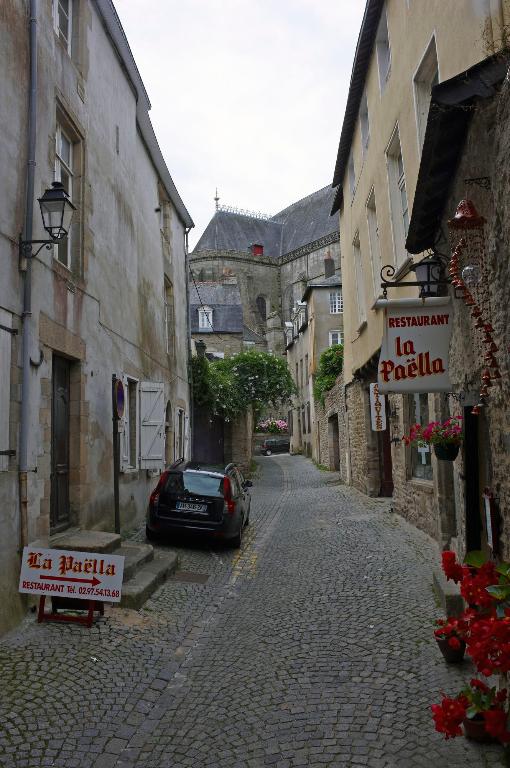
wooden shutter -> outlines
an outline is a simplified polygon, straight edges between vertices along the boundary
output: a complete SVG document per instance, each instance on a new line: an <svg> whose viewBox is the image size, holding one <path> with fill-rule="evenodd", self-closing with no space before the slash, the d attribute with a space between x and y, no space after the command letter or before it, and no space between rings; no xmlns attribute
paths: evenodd
<svg viewBox="0 0 510 768"><path fill-rule="evenodd" d="M165 411L164 384L160 382L141 382L139 387L140 397L140 467L147 469L160 469L164 467L165 447Z"/></svg>
<svg viewBox="0 0 510 768"><path fill-rule="evenodd" d="M10 433L9 426L10 394L11 340L11 333L1 328L0 329L0 450L8 450L12 447L9 443L9 437ZM7 328L12 328L12 315L6 311L0 309L0 326L4 326ZM0 456L0 471L6 471L8 468L8 456Z"/></svg>

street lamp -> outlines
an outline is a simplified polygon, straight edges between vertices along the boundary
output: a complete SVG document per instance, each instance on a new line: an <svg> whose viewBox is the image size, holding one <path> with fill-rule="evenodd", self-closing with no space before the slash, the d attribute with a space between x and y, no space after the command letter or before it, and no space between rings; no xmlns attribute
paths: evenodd
<svg viewBox="0 0 510 768"><path fill-rule="evenodd" d="M43 247L49 248L64 239L68 235L75 207L69 198L69 196L61 182L56 181L52 183L52 188L47 189L42 196L38 199L44 228L50 236L50 240L22 240L21 234L19 240L20 256L36 256ZM41 245L33 255L32 248L34 244Z"/></svg>
<svg viewBox="0 0 510 768"><path fill-rule="evenodd" d="M410 267L410 271L414 271L416 276L416 281L392 281L391 278L396 274L396 268L392 265L386 265L381 268L381 286L383 289L383 296L387 299L387 292L388 288L407 288L410 286L415 286L420 288L420 298L437 297L440 285L448 285L450 281L444 278L444 266L441 258L441 254L433 252L416 264L414 264Z"/></svg>

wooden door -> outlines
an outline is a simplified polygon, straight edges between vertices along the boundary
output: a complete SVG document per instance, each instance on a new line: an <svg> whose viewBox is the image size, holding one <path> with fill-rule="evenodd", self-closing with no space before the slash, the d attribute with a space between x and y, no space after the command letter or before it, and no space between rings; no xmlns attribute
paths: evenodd
<svg viewBox="0 0 510 768"><path fill-rule="evenodd" d="M66 527L69 523L69 454L70 378L70 362L66 359L53 355L52 391L51 477L50 525L52 530L56 530Z"/></svg>

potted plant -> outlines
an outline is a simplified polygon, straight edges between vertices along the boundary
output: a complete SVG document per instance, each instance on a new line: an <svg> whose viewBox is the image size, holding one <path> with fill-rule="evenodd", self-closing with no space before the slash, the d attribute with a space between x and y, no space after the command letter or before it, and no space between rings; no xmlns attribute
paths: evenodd
<svg viewBox="0 0 510 768"><path fill-rule="evenodd" d="M432 705L433 717L437 731L445 734L446 739L465 734L467 738L481 742L488 742L497 740L504 744L510 742L510 733L507 729L508 714L505 708L507 701L507 689L498 690L475 678L454 699L444 696L440 704Z"/></svg>
<svg viewBox="0 0 510 768"><path fill-rule="evenodd" d="M451 618L447 619L438 619L435 623L437 628L433 631L438 646L445 659L449 663L459 663L463 661L466 647L465 641L467 626L465 621L461 618Z"/></svg>
<svg viewBox="0 0 510 768"><path fill-rule="evenodd" d="M462 440L462 416L456 416L449 418L442 422L438 421L431 422L425 426L418 424L414 424L411 428L410 433L402 438L406 445L415 444L419 446L432 445L436 456L439 460L453 461L457 457Z"/></svg>

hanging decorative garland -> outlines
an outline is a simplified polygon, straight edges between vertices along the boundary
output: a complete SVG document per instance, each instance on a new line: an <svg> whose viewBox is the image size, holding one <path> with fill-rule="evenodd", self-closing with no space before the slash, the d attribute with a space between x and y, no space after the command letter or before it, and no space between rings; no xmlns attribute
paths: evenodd
<svg viewBox="0 0 510 768"><path fill-rule="evenodd" d="M469 200L460 200L454 216L448 223L451 239L452 255L449 263L448 272L453 286L460 291L466 306L470 307L475 331L474 337L476 348L483 361L479 401L470 412L476 416L485 405L493 382L501 379L500 367L497 357L498 347L494 341L490 295L490 288L486 266L485 231L485 219L479 215L473 202Z"/></svg>

